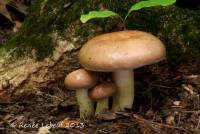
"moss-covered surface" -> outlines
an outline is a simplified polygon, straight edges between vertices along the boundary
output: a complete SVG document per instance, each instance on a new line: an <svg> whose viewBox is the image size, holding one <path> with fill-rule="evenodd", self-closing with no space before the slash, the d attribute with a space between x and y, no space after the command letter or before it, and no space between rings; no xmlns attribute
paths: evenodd
<svg viewBox="0 0 200 134"><path fill-rule="evenodd" d="M22 27L17 34L14 35L11 39L6 45L6 49L11 49L15 47L21 48L17 50L18 56L25 54L26 54L26 51L30 51L30 48L36 50L37 59L42 59L48 56L52 52L54 45L52 42L52 38L51 33L58 31L56 30L65 31L63 30L67 27L66 25L73 19L73 15L68 15L74 11L67 11L68 9L63 9L65 8L62 5L67 4L67 0L61 0L57 1L49 0L45 1L41 0L37 0L35 4L33 5L29 11L29 15L25 20ZM69 20L67 21L65 20L63 16ZM69 10L73 10L75 9L71 8ZM58 23L59 20L59 25Z"/></svg>
<svg viewBox="0 0 200 134"><path fill-rule="evenodd" d="M183 9L175 6L172 6L168 7L163 7L148 9L143 10L135 14L129 19L128 24L129 28L132 29L139 29L147 31L153 33L153 34L158 36L165 44L166 45L169 59L177 61L181 60L186 56L190 55L191 56L198 56L200 53L200 47L199 43L200 33L200 26L198 23L200 20L200 15L199 17L200 12L199 10L193 11L194 10Z"/></svg>
<svg viewBox="0 0 200 134"><path fill-rule="evenodd" d="M88 39L98 34L114 31L120 30L121 24L120 20L118 18L106 19L99 19L93 20L85 24L81 24L79 20L80 15L87 12L91 10L98 10L103 8L115 11L124 16L130 7L133 3L133 1L123 0L124 1L108 0L90 0L70 2L69 0L60 0L56 1L52 0L38 0L32 7L29 11L29 16L25 20L23 26L18 33L15 34L9 42L5 45L6 49L19 48L17 52L19 56L24 54L32 49L36 49L37 58L41 60L46 57L53 51L54 45L52 42L52 33L55 32L59 33L62 37L72 41L74 37L79 37L80 40L75 43L79 45L83 43ZM155 35L159 36L166 45L167 46L169 59L173 59L180 60L180 57L187 54L192 55L198 55L200 52L200 44L198 39L200 39L200 25L197 24L200 20L200 11L194 11L186 9L182 9L174 6L170 6L168 7L159 7L144 9L140 11L132 13L127 22L127 29L137 29L146 31L151 32ZM74 3L71 6L66 6L70 3Z"/></svg>

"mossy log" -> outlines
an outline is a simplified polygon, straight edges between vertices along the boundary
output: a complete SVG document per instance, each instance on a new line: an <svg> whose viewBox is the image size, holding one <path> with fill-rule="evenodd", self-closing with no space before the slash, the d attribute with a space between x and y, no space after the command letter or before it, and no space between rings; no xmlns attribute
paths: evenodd
<svg viewBox="0 0 200 134"><path fill-rule="evenodd" d="M79 20L81 14L86 13L91 10L97 10L108 9L117 12L121 15L124 16L134 1L124 0L117 1L115 0L87 0L83 1L63 0L37 0L33 6L29 9L29 13L23 24L22 28L4 45L0 49L0 101L10 101L28 93L38 90L46 86L50 83L58 80L62 80L66 74L72 70L80 67L77 58L77 53L80 47L88 40L97 35L108 32L121 30L122 22L117 18L103 19L93 20L83 25ZM182 56L187 54L195 56L200 53L200 47L199 43L200 35L200 18L198 10L194 11L173 6L167 7L157 7L145 9L131 15L127 21L127 29L135 29L150 32L157 36L165 43L168 50L168 55L169 59L177 60Z"/></svg>

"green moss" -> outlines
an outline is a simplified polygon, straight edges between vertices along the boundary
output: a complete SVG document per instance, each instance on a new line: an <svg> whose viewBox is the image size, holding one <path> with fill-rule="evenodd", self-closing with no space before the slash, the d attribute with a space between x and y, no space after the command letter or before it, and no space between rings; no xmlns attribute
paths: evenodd
<svg viewBox="0 0 200 134"><path fill-rule="evenodd" d="M78 2L72 5L74 6L70 8L65 8L64 4L68 4L68 0L59 0L55 2L54 0L48 0L46 4L41 2L43 2L43 0L38 0L32 7L29 11L29 15L28 16L25 20L23 24L23 27L10 39L6 45L5 44L7 50L12 49L16 47L18 47L17 51L14 52L19 56L22 56L32 49L36 49L36 55L38 60L42 60L43 59L52 53L55 44L52 43L52 39L51 35L53 32L57 32L62 35L62 34L71 22L76 20L79 18L77 9L78 10L80 10L80 6Z"/></svg>
<svg viewBox="0 0 200 134"><path fill-rule="evenodd" d="M195 11L184 9L174 6L171 6L167 7L158 7L141 10L140 12L134 13L129 17L128 22L128 28L131 29L138 29L150 32L157 36L163 41L167 48L167 52L168 54L169 60L174 61L176 61L174 63L181 60L187 55L194 56L198 56L200 53L200 40L199 42L200 34L200 26L198 23L200 20L200 15L199 17L200 12L199 10Z"/></svg>
<svg viewBox="0 0 200 134"><path fill-rule="evenodd" d="M38 0L33 7L29 10L29 14L19 32L15 34L11 40L5 45L6 49L11 49L17 47L18 56L22 56L28 52L32 49L36 50L37 59L41 60L51 54L53 50L54 45L56 45L52 43L51 33L56 32L60 34L64 38L68 40L73 40L74 37L78 37L81 39L76 42L79 46L89 39L96 35L113 31L119 30L122 22L117 18L99 19L95 19L90 21L83 25L79 20L80 15L88 12L92 10L99 10L103 8L107 9L112 10L118 13L122 16L125 16L128 10L134 2L127 0L85 0L75 1L69 8L64 6L68 4L68 0L48 0L46 4L41 4L44 0ZM150 32L159 37L166 45L169 59L175 60L179 60L184 55L198 55L200 52L200 25L197 23L200 22L200 11L192 11L187 9L183 9L173 6L167 7L157 7L144 9L137 12L133 12L127 21L127 29L135 29Z"/></svg>

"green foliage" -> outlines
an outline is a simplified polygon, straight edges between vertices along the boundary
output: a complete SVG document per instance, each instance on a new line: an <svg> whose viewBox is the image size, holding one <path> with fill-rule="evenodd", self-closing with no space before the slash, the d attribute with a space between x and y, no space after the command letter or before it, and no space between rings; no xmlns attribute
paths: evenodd
<svg viewBox="0 0 200 134"><path fill-rule="evenodd" d="M144 8L158 6L167 6L175 3L177 1L175 0L149 0L147 1L142 1L137 3L133 5L132 6L129 10L125 18L126 19L132 11L136 11L141 9Z"/></svg>
<svg viewBox="0 0 200 134"><path fill-rule="evenodd" d="M95 18L103 18L115 16L120 16L118 14L112 11L106 10L102 11L91 11L87 14L86 15L82 15L80 19L82 23L85 23L89 20Z"/></svg>
<svg viewBox="0 0 200 134"><path fill-rule="evenodd" d="M133 5L132 5L127 14L125 18L124 19L118 14L112 11L107 10L101 11L91 11L87 14L83 15L82 14L80 19L82 23L86 23L88 21L92 19L99 18L105 18L114 16L118 16L123 22L125 24L126 19L130 14L132 11L136 11L142 9L142 8L158 6L167 6L172 4L176 2L176 0L150 0L146 1L141 1ZM125 25L124 26L125 28Z"/></svg>
<svg viewBox="0 0 200 134"><path fill-rule="evenodd" d="M128 12L129 15L132 11L136 11L139 10L143 8L149 7L160 6L167 6L175 3L177 1L175 0L150 0L146 1L142 1L137 3L133 5L132 6Z"/></svg>

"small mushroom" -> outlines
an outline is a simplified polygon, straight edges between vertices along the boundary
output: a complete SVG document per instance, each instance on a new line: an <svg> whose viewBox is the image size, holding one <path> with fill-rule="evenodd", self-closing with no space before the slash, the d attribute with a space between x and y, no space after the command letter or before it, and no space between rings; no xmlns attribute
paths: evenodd
<svg viewBox="0 0 200 134"><path fill-rule="evenodd" d="M93 116L94 112L93 103L91 99L89 98L88 93L88 89L94 87L97 82L98 78L96 74L92 72L83 69L79 69L77 70L72 72L65 77L65 79L64 84L65 82L65 87L70 90L76 90L76 96L79 107L80 113L80 117L89 117Z"/></svg>
<svg viewBox="0 0 200 134"><path fill-rule="evenodd" d="M110 97L114 95L116 93L117 89L116 85L110 82L104 82L90 90L89 91L89 96L92 100L97 102L97 104L95 114L96 116L102 112L104 110L109 108L108 104L109 98Z"/></svg>
<svg viewBox="0 0 200 134"><path fill-rule="evenodd" d="M109 72L113 72L113 76L115 83L118 87L118 91L113 99L113 111L122 111L126 108L130 109L132 106L134 98L134 77L133 70L140 67L158 62L166 58L166 51L165 47L161 41L156 37L149 33L144 32L135 30L131 30L129 31L124 31L109 33L97 36L90 40L85 44L83 46L79 52L79 60L82 66L88 70L96 71Z"/></svg>

